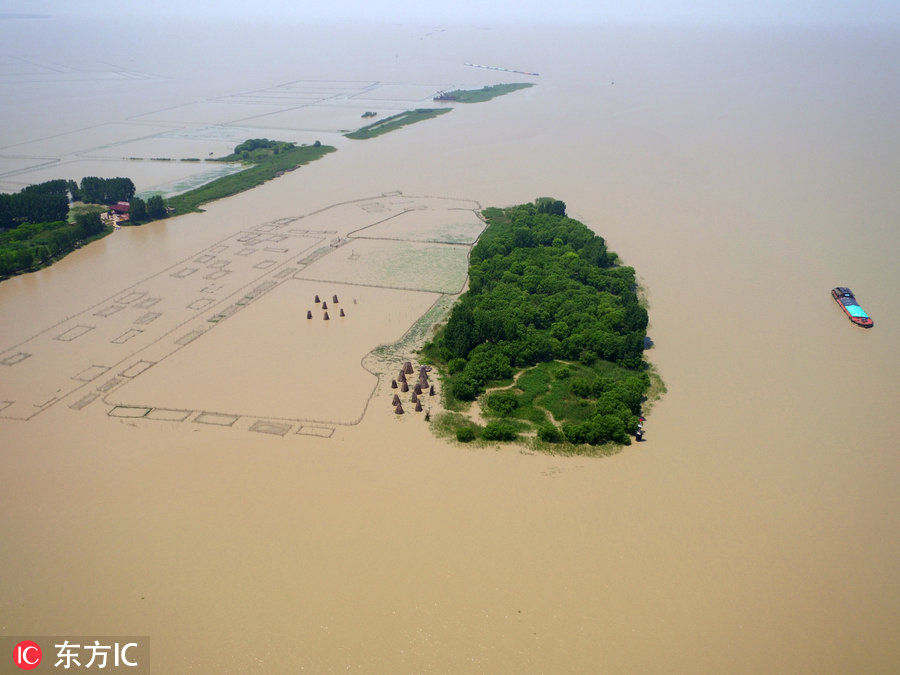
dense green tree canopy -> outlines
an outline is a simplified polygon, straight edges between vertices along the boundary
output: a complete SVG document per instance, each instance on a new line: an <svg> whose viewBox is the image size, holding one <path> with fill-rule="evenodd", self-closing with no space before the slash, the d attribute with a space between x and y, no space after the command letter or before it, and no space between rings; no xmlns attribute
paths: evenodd
<svg viewBox="0 0 900 675"><path fill-rule="evenodd" d="M163 199L160 195L154 195L149 197L146 203L146 208L148 216L152 219L158 219L165 218L167 215L166 205Z"/></svg>
<svg viewBox="0 0 900 675"><path fill-rule="evenodd" d="M135 193L135 186L130 178L112 178L84 177L81 182L80 193L82 201L97 204L114 204L120 201L130 201Z"/></svg>
<svg viewBox="0 0 900 675"><path fill-rule="evenodd" d="M0 192L0 230L12 228L23 223L33 223L57 221L65 219L68 212L68 193L77 194L77 186L73 181L59 179L28 186L17 193L8 194Z"/></svg>
<svg viewBox="0 0 900 675"><path fill-rule="evenodd" d="M129 218L132 223L138 223L148 219L148 214L146 202L142 199L138 197L133 197L130 203Z"/></svg>
<svg viewBox="0 0 900 675"><path fill-rule="evenodd" d="M252 152L254 150L262 148L269 149L278 147L280 141L274 141L264 138L258 138L256 139L249 139L236 146L234 150L234 154L239 154L244 151Z"/></svg>
<svg viewBox="0 0 900 675"><path fill-rule="evenodd" d="M473 249L470 260L470 287L453 309L442 340L449 357L467 359L466 370L483 384L483 363L501 360L515 366L524 366L551 359L601 358L632 368L640 366L648 312L638 302L633 268L616 265L617 257L606 249L605 242L581 223L565 216L563 202L548 199L504 210L490 209L484 211L490 224Z"/></svg>
<svg viewBox="0 0 900 675"><path fill-rule="evenodd" d="M0 233L0 277L11 276L47 264L51 259L62 256L72 250L80 243L103 232L104 226L96 213L84 213L77 216L75 224L70 224L64 221L31 224L27 223Z"/></svg>
<svg viewBox="0 0 900 675"><path fill-rule="evenodd" d="M473 400L489 383L507 379L520 369L556 360L581 363L586 374L559 385L575 402L573 409L593 411L563 422L562 433L572 443L628 442L627 434L635 429L642 399L649 383L642 359L648 316L638 299L634 269L619 265L615 254L607 250L604 240L579 222L565 216L565 203L551 198L540 198L534 203L503 209L489 208L483 212L489 224L470 253L469 288L452 308L448 323L431 348L439 360L447 363L450 395L461 400ZM484 403L488 410L501 416L512 414L519 403L515 391L491 394ZM540 426L542 438L557 440L561 434L546 425ZM601 372L615 373L615 377L600 377Z"/></svg>

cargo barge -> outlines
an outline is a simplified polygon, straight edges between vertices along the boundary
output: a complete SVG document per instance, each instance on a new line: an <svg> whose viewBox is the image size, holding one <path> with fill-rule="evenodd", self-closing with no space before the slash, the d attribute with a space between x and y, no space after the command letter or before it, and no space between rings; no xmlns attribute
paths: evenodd
<svg viewBox="0 0 900 675"><path fill-rule="evenodd" d="M849 288L843 287L835 287L831 292L834 299L842 309L852 323L866 328L870 328L874 325L873 321L859 305L852 292Z"/></svg>

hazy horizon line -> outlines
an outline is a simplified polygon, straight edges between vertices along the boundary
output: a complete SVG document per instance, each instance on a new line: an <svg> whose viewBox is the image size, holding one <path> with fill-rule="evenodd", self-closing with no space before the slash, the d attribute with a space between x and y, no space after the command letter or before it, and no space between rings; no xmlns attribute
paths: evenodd
<svg viewBox="0 0 900 675"><path fill-rule="evenodd" d="M435 27L450 26L484 27L488 24L509 25L592 25L751 26L853 26L900 27L900 3L883 0L863 0L850 6L840 0L763 0L750 4L728 0L638 0L625 6L620 3L591 0L561 0L548 9L544 6L523 5L515 0L496 0L487 6L478 0L429 0L425 2L409 0L390 0L374 3L367 0L347 0L334 4L281 0L258 0L249 6L242 0L155 0L151 3L135 2L124 4L114 0L81 0L76 4L59 0L12 0L0 15L0 19L87 17L102 16L116 21L133 17L154 17L164 20L190 20L262 23L367 22Z"/></svg>

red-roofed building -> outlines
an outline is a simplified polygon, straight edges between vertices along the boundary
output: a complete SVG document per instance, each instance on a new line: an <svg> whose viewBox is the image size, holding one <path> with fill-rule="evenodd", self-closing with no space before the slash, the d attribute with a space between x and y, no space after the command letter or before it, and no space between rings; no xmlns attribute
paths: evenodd
<svg viewBox="0 0 900 675"><path fill-rule="evenodd" d="M109 207L111 212L120 215L128 215L130 208L130 203L128 202L121 201L114 204Z"/></svg>

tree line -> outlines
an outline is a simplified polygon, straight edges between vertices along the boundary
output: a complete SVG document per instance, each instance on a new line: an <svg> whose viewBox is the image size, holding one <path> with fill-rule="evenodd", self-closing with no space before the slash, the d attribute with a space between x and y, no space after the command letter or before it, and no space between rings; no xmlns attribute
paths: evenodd
<svg viewBox="0 0 900 675"><path fill-rule="evenodd" d="M121 201L130 201L135 193L135 186L131 179L119 177L115 178L84 177L81 182L80 190L74 195L75 199L89 203L111 205Z"/></svg>
<svg viewBox="0 0 900 675"><path fill-rule="evenodd" d="M74 225L63 220L41 223L25 223L0 233L0 277L10 276L41 267L69 252L85 241L100 235L107 229L103 224L97 213L84 213L77 216Z"/></svg>
<svg viewBox="0 0 900 675"><path fill-rule="evenodd" d="M69 204L68 194L78 192L78 186L75 181L60 179L29 186L16 193L0 193L0 230L10 229L22 223L50 222L64 220L68 214Z"/></svg>
<svg viewBox="0 0 900 675"><path fill-rule="evenodd" d="M138 197L133 197L130 202L129 220L134 223L137 223L165 218L168 214L166 204L161 195L153 195L145 201Z"/></svg>
<svg viewBox="0 0 900 675"><path fill-rule="evenodd" d="M80 213L74 217L74 223L68 223L70 199L94 204L109 205L122 201L130 201L130 221L136 224L168 216L166 204L161 195L152 196L145 201L135 196L135 186L130 178L110 178L84 177L80 185L73 180L57 179L29 186L16 193L0 193L0 277L10 276L41 267L64 255L83 243L108 231L96 211Z"/></svg>
<svg viewBox="0 0 900 675"><path fill-rule="evenodd" d="M135 193L135 186L130 178L113 178L83 177L80 185L72 180L56 179L28 186L16 193L0 193L0 230L10 229L24 223L47 223L66 219L69 209L69 199L88 203L110 205L120 201L130 201Z"/></svg>
<svg viewBox="0 0 900 675"><path fill-rule="evenodd" d="M490 208L482 212L489 224L470 253L469 288L452 308L447 324L427 349L437 362L444 363L449 377L445 392L462 401L474 400L492 382L507 380L518 370L544 362L561 361L589 366L605 361L615 365L616 380L593 375L565 385L566 396L591 401L593 413L561 428L567 440L574 443L628 442L626 435L636 427L641 400L649 385L642 356L649 315L639 302L634 269L619 264L616 254L608 251L604 240L581 223L565 215L565 203L551 198L542 198L530 203L504 209Z"/></svg>

